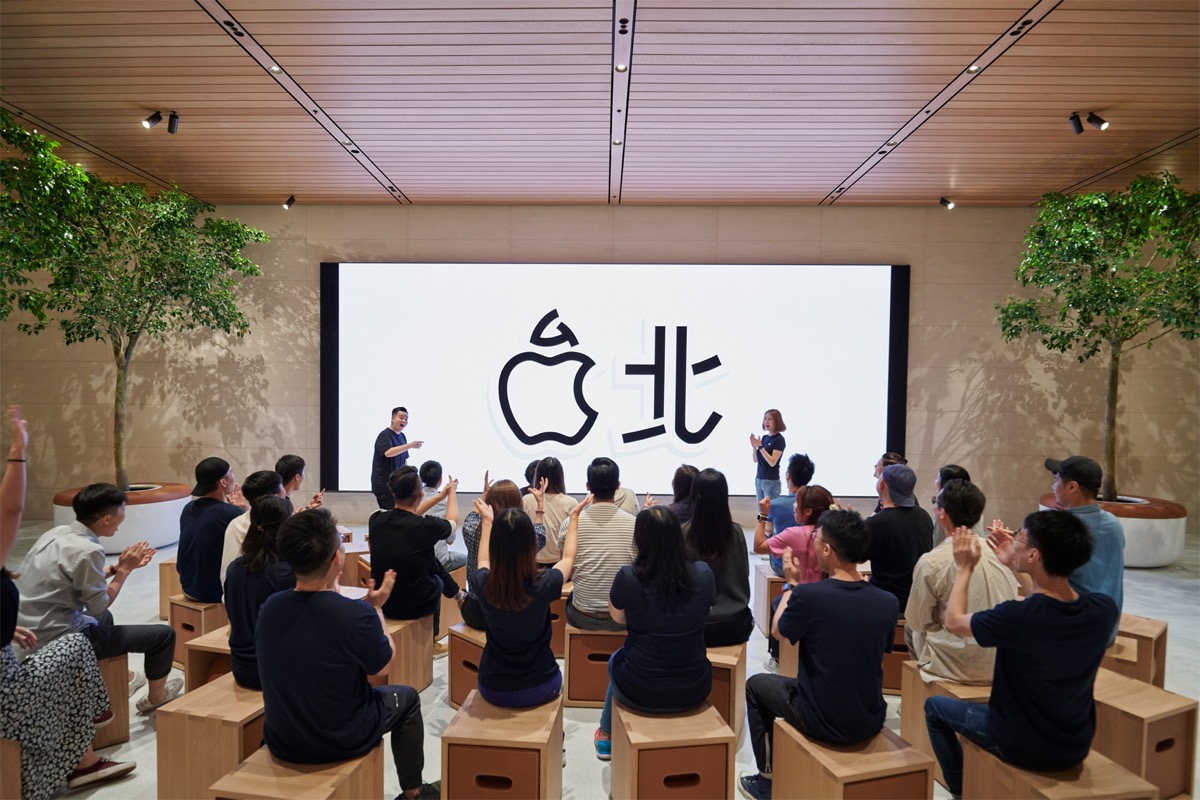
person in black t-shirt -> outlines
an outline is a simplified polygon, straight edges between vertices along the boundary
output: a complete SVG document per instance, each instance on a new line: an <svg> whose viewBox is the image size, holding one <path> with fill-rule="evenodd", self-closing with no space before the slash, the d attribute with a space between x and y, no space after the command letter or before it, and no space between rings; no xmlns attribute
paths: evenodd
<svg viewBox="0 0 1200 800"><path fill-rule="evenodd" d="M406 465L410 449L423 447L423 441L417 440L409 443L403 431L409 420L407 409L401 405L392 409L390 425L378 434L373 448L371 486L380 508L385 510L393 508L394 499L388 484L391 475L398 469Z"/></svg>
<svg viewBox="0 0 1200 800"><path fill-rule="evenodd" d="M773 499L780 496L782 489L780 477L780 461L786 447L786 442L782 434L787 428L778 409L768 409L764 414L762 429L767 432L765 436L750 435L750 443L752 447L752 459L756 464L756 501L761 501L765 496Z"/></svg>
<svg viewBox="0 0 1200 800"><path fill-rule="evenodd" d="M877 487L883 509L865 521L870 538L867 558L871 563L871 583L895 595L902 610L906 607L915 565L922 555L932 549L932 521L928 513L916 504L914 492L917 481L915 472L906 465L896 464L883 468Z"/></svg>

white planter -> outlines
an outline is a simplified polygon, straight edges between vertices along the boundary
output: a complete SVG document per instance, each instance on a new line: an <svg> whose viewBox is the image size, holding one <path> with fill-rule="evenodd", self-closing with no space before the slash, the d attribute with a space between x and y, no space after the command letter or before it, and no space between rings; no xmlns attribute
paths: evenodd
<svg viewBox="0 0 1200 800"><path fill-rule="evenodd" d="M156 548L175 544L179 538L179 522L182 509L193 499L190 495L190 487L177 483L159 484L133 484L127 495L126 518L114 536L100 539L108 554L118 554L128 546L144 540ZM54 521L56 525L68 524L76 518L70 503L78 489L57 493L54 498Z"/></svg>
<svg viewBox="0 0 1200 800"><path fill-rule="evenodd" d="M1121 496L1122 503L1100 502L1101 507L1119 518L1125 537L1124 562L1126 567L1149 568L1166 566L1175 562L1182 555L1185 543L1187 511L1182 505L1165 499L1137 496ZM1040 497L1040 510L1052 510L1056 509L1053 493L1046 493Z"/></svg>

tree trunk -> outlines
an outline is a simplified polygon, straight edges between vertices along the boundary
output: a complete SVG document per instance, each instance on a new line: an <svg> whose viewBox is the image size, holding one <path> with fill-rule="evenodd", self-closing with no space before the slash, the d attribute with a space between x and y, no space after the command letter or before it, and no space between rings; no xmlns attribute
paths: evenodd
<svg viewBox="0 0 1200 800"><path fill-rule="evenodd" d="M1116 423L1120 369L1120 342L1110 342L1111 352L1109 367L1105 415L1104 468L1101 490L1101 499L1114 502L1118 499L1116 484Z"/></svg>
<svg viewBox="0 0 1200 800"><path fill-rule="evenodd" d="M118 347L114 347L114 359L117 373L116 378L113 414L113 436L115 475L116 486L123 492L127 492L129 485L126 454L126 400L129 362L123 356Z"/></svg>

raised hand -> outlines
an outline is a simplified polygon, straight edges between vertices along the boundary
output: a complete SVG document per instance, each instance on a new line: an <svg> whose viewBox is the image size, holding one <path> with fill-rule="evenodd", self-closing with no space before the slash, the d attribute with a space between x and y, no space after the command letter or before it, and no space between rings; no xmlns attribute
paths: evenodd
<svg viewBox="0 0 1200 800"><path fill-rule="evenodd" d="M396 574L394 570L389 569L385 572L382 583L377 589L373 578L367 580L367 593L364 598L369 604L379 609L389 598L394 586Z"/></svg>

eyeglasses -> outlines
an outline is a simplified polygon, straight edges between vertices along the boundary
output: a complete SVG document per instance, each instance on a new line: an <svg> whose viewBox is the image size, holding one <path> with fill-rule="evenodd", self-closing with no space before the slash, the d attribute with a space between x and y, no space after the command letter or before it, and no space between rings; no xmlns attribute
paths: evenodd
<svg viewBox="0 0 1200 800"><path fill-rule="evenodd" d="M931 504L934 508L939 506L938 499L938 495L933 495L931 498Z"/></svg>
<svg viewBox="0 0 1200 800"><path fill-rule="evenodd" d="M1013 536L1014 541L1019 542L1029 549L1037 549L1036 544L1031 541L1027 536L1023 538L1018 534Z"/></svg>

